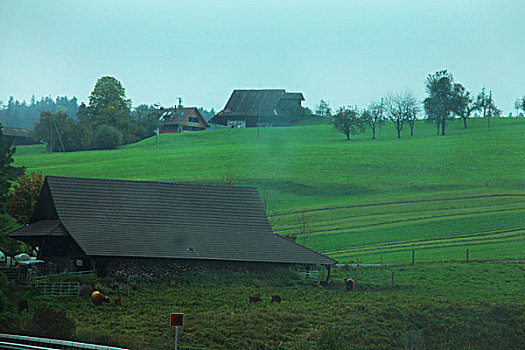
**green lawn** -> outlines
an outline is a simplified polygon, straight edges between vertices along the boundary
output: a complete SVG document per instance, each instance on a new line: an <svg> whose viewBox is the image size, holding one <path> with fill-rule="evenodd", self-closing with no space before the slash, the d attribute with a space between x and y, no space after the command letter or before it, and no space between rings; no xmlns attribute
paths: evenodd
<svg viewBox="0 0 525 350"><path fill-rule="evenodd" d="M494 259L525 258L525 119L492 118L490 133L486 128L486 121L481 119L469 120L469 129L464 129L460 120L448 125L446 137L436 136L434 126L422 121L416 125L414 137L410 137L407 130L399 141L392 127L388 123L378 132L377 140L370 140L370 132L347 141L329 125L319 125L283 128L262 128L257 140L257 129L228 129L179 135L169 134L160 135L158 149L153 138L112 151L95 151L47 154L43 145L17 147L14 164L48 175L181 182L222 183L231 178L236 185L257 186L262 196L275 231L285 235L297 234L303 210L307 229L307 237L299 237L298 241L334 257L342 262L355 261L370 262L411 260L412 249L416 249L419 261L463 260L469 247L472 259Z"/></svg>

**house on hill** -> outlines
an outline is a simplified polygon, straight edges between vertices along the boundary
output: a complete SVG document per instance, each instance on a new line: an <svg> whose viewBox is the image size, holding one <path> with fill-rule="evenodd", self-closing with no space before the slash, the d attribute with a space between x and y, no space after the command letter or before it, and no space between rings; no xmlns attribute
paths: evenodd
<svg viewBox="0 0 525 350"><path fill-rule="evenodd" d="M210 127L200 112L197 107L185 107L181 108L160 109L156 114L159 114L160 128L160 133L172 133L196 131L203 131Z"/></svg>
<svg viewBox="0 0 525 350"><path fill-rule="evenodd" d="M279 266L295 264L327 266L328 271L336 261L280 236L273 232L256 188L134 181L91 179L47 176L29 225L9 233L8 237L18 239L38 248L38 258L53 262L71 271L95 268L103 275L109 265L131 260L140 264L153 261L185 264L202 263L215 265L238 264L249 266Z"/></svg>
<svg viewBox="0 0 525 350"><path fill-rule="evenodd" d="M264 89L260 90L234 90L223 110L216 114L209 122L224 125L230 128L247 127L266 126L283 126L288 125L287 117L298 109L304 99L302 93L295 93L287 92L283 89Z"/></svg>

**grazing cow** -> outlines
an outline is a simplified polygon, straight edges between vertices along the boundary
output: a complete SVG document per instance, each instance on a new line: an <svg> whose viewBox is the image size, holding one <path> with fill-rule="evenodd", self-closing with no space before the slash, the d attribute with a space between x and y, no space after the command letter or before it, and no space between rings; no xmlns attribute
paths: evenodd
<svg viewBox="0 0 525 350"><path fill-rule="evenodd" d="M121 298L120 296L114 299L114 304L117 305L121 305Z"/></svg>
<svg viewBox="0 0 525 350"><path fill-rule="evenodd" d="M281 297L278 295L272 295L271 298L271 303L276 302L280 303L281 301Z"/></svg>
<svg viewBox="0 0 525 350"><path fill-rule="evenodd" d="M255 302L261 302L262 300L260 296L249 296L249 299L250 303Z"/></svg>
<svg viewBox="0 0 525 350"><path fill-rule="evenodd" d="M346 286L346 291L350 291L353 290L354 284L354 280L350 278L344 278L345 288Z"/></svg>
<svg viewBox="0 0 525 350"><path fill-rule="evenodd" d="M17 302L17 304L19 312L22 312L24 309L28 311L29 313L29 309L28 302L26 299L19 299Z"/></svg>
<svg viewBox="0 0 525 350"><path fill-rule="evenodd" d="M103 303L110 303L110 299L109 297L104 295L98 291L93 291L95 292L92 292L90 297L92 302L96 305L99 306Z"/></svg>

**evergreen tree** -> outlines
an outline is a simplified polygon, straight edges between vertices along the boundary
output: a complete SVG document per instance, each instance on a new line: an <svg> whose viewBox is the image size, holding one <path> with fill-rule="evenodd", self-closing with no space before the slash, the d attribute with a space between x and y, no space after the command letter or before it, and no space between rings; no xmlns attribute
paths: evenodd
<svg viewBox="0 0 525 350"><path fill-rule="evenodd" d="M13 160L12 156L15 152L15 148L12 144L12 139L3 136L2 127L0 123L0 233L4 233L13 227L13 220L7 215L9 196L9 191L11 186L11 182L23 173L23 168L17 168L12 166Z"/></svg>

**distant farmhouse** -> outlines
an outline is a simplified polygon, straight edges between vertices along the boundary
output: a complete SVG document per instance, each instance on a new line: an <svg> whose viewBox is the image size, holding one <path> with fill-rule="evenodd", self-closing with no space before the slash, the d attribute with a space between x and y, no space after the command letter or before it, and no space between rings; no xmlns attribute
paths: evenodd
<svg viewBox="0 0 525 350"><path fill-rule="evenodd" d="M13 139L13 144L16 145L24 145L35 144L35 142L30 139L30 135L33 131L30 129L18 127L11 127L3 126L2 128L2 132L4 136L8 137Z"/></svg>
<svg viewBox="0 0 525 350"><path fill-rule="evenodd" d="M172 133L196 131L203 131L210 127L196 107L185 107L183 108L179 108L161 109L155 112L158 114L161 124L160 129L160 133Z"/></svg>
<svg viewBox="0 0 525 350"><path fill-rule="evenodd" d="M301 107L301 103L304 99L302 93L295 93L287 92L283 89L264 89L262 90L234 90L224 109L215 115L210 121L212 123L224 125L230 128L255 127L259 126L283 126L288 125L286 118L291 113Z"/></svg>
<svg viewBox="0 0 525 350"><path fill-rule="evenodd" d="M9 237L24 241L35 247L39 247L38 258L53 262L71 271L96 268L100 274L104 274L108 267L131 261L140 264L155 262L168 263L227 265L263 267L301 265L324 265L329 270L336 261L280 236L273 232L256 188L151 182L75 178L48 176L45 180L30 224L8 234Z"/></svg>

